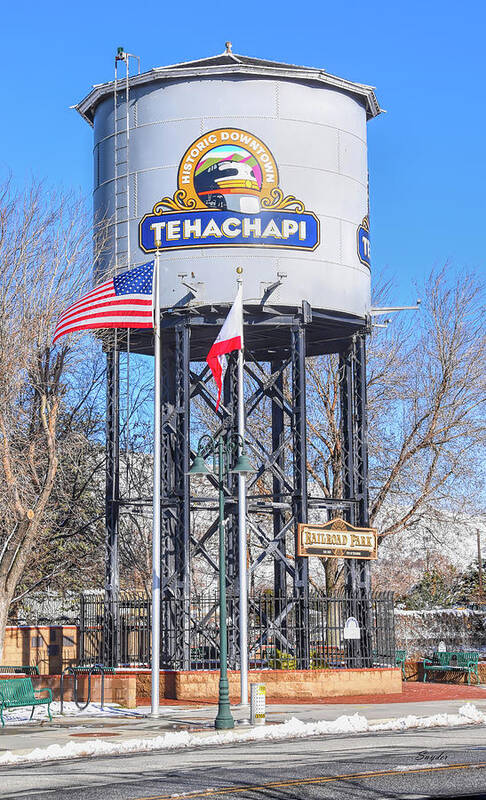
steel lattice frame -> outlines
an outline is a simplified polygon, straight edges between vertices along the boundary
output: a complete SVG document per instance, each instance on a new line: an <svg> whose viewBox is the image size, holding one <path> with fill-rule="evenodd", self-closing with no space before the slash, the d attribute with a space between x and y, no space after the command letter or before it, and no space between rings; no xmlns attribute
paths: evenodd
<svg viewBox="0 0 486 800"><path fill-rule="evenodd" d="M244 400L248 428L265 399L270 404L271 424L270 449L257 439L250 442L251 459L258 472L248 482L248 528L261 551L248 568L252 576L264 559L272 558L275 595L281 597L292 587L291 603L296 606L301 634L297 644L299 663L310 664L310 647L308 634L309 594L308 559L291 556L299 522L306 522L310 508L338 510L354 525L368 526L368 504L365 329L356 324L350 333L339 319L331 321L341 333L337 351L334 344L325 346L326 330L316 337L309 308L299 313L245 316L245 323L253 323L245 350L245 373L250 390ZM164 315L162 373L162 578L161 667L190 669L191 661L191 630L202 630L206 621L194 619L191 610L191 561L200 558L215 575L219 568L211 546L218 534L217 516L197 538L191 530L191 512L203 499L191 495L188 473L191 459L191 406L197 401L211 415L213 434L233 435L237 429L237 359L229 358L222 405L217 413L207 365L196 364L225 316L213 308L204 315L177 312ZM343 455L344 498L309 497L307 475L306 354L317 352L340 352L340 379ZM119 495L119 354L113 350L107 354L108 372L106 516L107 528L107 603L118 594L117 540L119 507L125 502ZM238 593L238 532L236 482L230 478L226 487L227 589L234 610ZM370 595L369 561L346 561L346 586L351 615L355 606L353 598ZM229 635L229 663L233 668L239 666L237 610ZM106 637L106 664L116 661L116 626L111 619L112 638ZM365 635L355 652L359 663L370 663L370 643ZM271 328L278 329L278 340L269 362L265 352L265 338ZM274 628L279 626L284 609L276 608L275 619L268 622ZM370 622L361 615L360 624L368 631ZM270 527L261 524L262 514L271 521ZM284 622L278 632L285 643ZM265 475L265 493L258 490Z"/></svg>

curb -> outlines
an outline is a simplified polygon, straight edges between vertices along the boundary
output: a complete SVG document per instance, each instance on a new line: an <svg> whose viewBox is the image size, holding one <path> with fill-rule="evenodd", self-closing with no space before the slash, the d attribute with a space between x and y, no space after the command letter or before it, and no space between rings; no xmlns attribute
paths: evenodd
<svg viewBox="0 0 486 800"><path fill-rule="evenodd" d="M154 737L118 739L112 742L89 737L82 742L70 741L62 745L54 744L30 750L7 751L0 755L0 768L15 765L92 757L108 757L146 752L192 749L210 744L235 744L253 742L305 738L329 735L347 735L438 728L463 727L469 725L486 725L486 716L471 704L467 704L454 714L439 714L429 717L412 716L369 721L362 715L342 716L332 721L303 722L295 718L275 725L238 728L227 731L204 730L192 733L188 731L167 732Z"/></svg>

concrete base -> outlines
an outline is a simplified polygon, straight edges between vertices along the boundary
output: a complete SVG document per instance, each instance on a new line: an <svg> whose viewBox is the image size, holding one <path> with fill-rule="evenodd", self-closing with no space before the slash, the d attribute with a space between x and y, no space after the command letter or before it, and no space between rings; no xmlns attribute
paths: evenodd
<svg viewBox="0 0 486 800"><path fill-rule="evenodd" d="M319 698L358 695L381 695L401 693L402 689L401 671L396 668L376 668L372 669L308 670L255 670L249 672L249 683L265 683L267 701L272 702L312 701ZM160 700L173 700L191 702L218 702L219 671L161 671L160 676ZM116 674L105 676L104 700L107 704L113 702L128 708L134 708L138 704L150 704L151 682L150 669L117 670ZM50 687L55 701L60 699L60 675L47 675L33 678L35 688ZM240 702L240 671L229 671L228 676L231 703L235 704ZM91 700L98 703L101 698L101 676L91 676ZM83 675L78 677L78 701L86 701L88 694L88 677ZM64 700L73 700L73 676L64 676ZM3 676L13 678L17 676Z"/></svg>
<svg viewBox="0 0 486 800"><path fill-rule="evenodd" d="M401 693L402 687L401 674L398 668L377 668L375 669L305 670L255 670L249 672L249 683L265 683L268 701L289 700L307 700L311 702L313 698L353 695L369 695ZM160 674L160 698L175 699L181 701L208 701L217 702L218 696L219 671L165 671ZM137 702L148 702L150 697L150 674L137 673ZM238 703L240 699L240 671L230 671L228 675L231 703Z"/></svg>

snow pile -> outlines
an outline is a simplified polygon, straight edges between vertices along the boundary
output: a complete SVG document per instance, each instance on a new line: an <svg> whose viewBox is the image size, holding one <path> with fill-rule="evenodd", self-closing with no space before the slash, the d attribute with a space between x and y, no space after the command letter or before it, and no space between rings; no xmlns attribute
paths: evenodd
<svg viewBox="0 0 486 800"><path fill-rule="evenodd" d="M151 738L111 742L96 740L86 740L82 742L70 742L64 745L54 744L42 749L38 747L27 754L16 754L9 751L0 755L0 765L15 764L26 762L40 762L81 757L108 756L148 751L181 749L215 745L230 744L261 740L279 740L326 735L402 730L413 728L448 727L469 724L486 724L486 716L470 702L459 709L458 714L440 714L422 718L411 715L386 722L371 723L363 716L357 713L352 716L343 715L332 721L305 722L294 718L280 725L259 727L243 731L236 729L223 733L212 733L208 735L192 734L188 731L171 732Z"/></svg>
<svg viewBox="0 0 486 800"><path fill-rule="evenodd" d="M459 714L465 717L472 722L477 723L484 723L486 715L478 709L476 707L473 703L467 703L459 709Z"/></svg>
<svg viewBox="0 0 486 800"><path fill-rule="evenodd" d="M423 728L455 726L474 723L481 724L486 724L486 715L470 703L465 704L467 705L462 706L457 714L450 714L444 713L433 715L429 717L419 717L412 715L387 721L376 726L370 724L369 729L371 731L377 730L381 731L402 730L413 728Z"/></svg>

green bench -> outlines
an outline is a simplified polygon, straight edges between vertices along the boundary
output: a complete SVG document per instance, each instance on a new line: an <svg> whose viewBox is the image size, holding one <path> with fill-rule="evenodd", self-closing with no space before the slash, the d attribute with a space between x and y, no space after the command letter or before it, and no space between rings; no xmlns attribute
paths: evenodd
<svg viewBox="0 0 486 800"><path fill-rule="evenodd" d="M470 686L471 678L471 674L475 675L479 684L478 666L479 654L477 651L461 651L443 652L437 651L433 653L432 659L424 658L423 663L424 674L422 682L426 682L427 672L434 671L459 671L466 672L468 676L468 683Z"/></svg>
<svg viewBox="0 0 486 800"><path fill-rule="evenodd" d="M402 678L406 681L405 666L407 652L403 649L395 649L394 654L395 666L401 668ZM373 650L372 655L373 664L376 666L384 666L382 665L390 666L390 660L392 656L391 654L380 654L377 650Z"/></svg>
<svg viewBox="0 0 486 800"><path fill-rule="evenodd" d="M405 682L406 680L405 665L407 653L405 649L396 649L395 652L395 665L401 668L402 677Z"/></svg>
<svg viewBox="0 0 486 800"><path fill-rule="evenodd" d="M0 680L0 716L3 728L5 724L3 716L3 711L7 709L28 706L32 706L31 719L34 713L35 707L39 705L47 705L49 718L52 722L52 716L50 710L50 705L52 701L52 692L49 688L34 689L31 677L24 678L16 678ZM48 692L47 697L37 697L42 692Z"/></svg>
<svg viewBox="0 0 486 800"><path fill-rule="evenodd" d="M72 674L82 675L91 673L93 675L107 674L108 675L115 675L117 670L113 667L106 667L103 665L93 664L95 665L89 665L70 667L69 669Z"/></svg>

